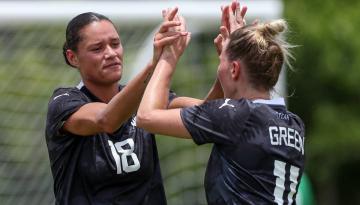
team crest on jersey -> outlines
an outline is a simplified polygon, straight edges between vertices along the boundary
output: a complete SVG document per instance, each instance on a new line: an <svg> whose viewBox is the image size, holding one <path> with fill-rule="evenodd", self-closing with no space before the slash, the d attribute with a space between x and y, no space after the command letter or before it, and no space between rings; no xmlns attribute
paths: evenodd
<svg viewBox="0 0 360 205"><path fill-rule="evenodd" d="M231 100L229 99L225 99L225 102L218 108L220 109L226 106L228 106L234 108L235 106L231 104L227 103Z"/></svg>

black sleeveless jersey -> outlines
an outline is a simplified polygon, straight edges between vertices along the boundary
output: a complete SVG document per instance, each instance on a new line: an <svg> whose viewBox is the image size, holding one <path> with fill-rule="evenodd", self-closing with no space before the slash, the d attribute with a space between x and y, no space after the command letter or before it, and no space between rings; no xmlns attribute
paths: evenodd
<svg viewBox="0 0 360 205"><path fill-rule="evenodd" d="M82 106L91 102L101 102L83 86L80 88L60 88L54 91L49 103L46 126L46 139L54 182L54 191L57 205L139 205L165 205L166 201L160 169L158 155L154 135L136 127L136 117L133 116L129 119L113 134L101 133L91 136L79 136L61 131L61 127L68 118Z"/></svg>
<svg viewBox="0 0 360 205"><path fill-rule="evenodd" d="M304 124L300 118L287 110L283 99L250 101L245 99L236 100L232 99L223 99L206 102L203 105L181 109L181 116L185 126L197 144L214 143L211 155L208 164L205 177L205 188L207 201L209 205L228 204L294 204L299 182L304 169Z"/></svg>

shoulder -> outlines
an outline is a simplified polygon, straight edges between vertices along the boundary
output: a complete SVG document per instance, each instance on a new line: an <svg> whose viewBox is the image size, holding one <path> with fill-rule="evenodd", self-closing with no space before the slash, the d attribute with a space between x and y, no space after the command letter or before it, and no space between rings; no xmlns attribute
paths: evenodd
<svg viewBox="0 0 360 205"><path fill-rule="evenodd" d="M62 96L70 96L68 95L73 94L78 95L82 93L78 88L74 87L60 87L58 88L57 88L53 91L53 95L52 93L51 99L56 98L54 99L58 98Z"/></svg>
<svg viewBox="0 0 360 205"><path fill-rule="evenodd" d="M87 97L77 88L73 87L61 87L56 89L55 89L52 95L49 100L49 104L65 101L70 101L78 99L81 99L86 101Z"/></svg>
<svg viewBox="0 0 360 205"><path fill-rule="evenodd" d="M245 119L251 112L251 110L253 106L251 106L251 102L245 99L231 99L227 98L225 99L221 99L211 100L204 103L200 105L184 109L184 112L190 113L195 116L199 117L201 115L205 115L209 117L211 119L236 119L240 117L240 118Z"/></svg>
<svg viewBox="0 0 360 205"><path fill-rule="evenodd" d="M298 126L302 129L300 130L305 130L305 125L302 119L296 114L289 111L288 112L289 116L294 120L297 125Z"/></svg>
<svg viewBox="0 0 360 205"><path fill-rule="evenodd" d="M220 110L224 108L229 108L227 109L235 108L233 109L244 107L249 107L250 103L248 100L241 98L243 99L235 99L226 98L222 99L218 99L212 100L207 101L200 105L198 105L198 107L209 108L215 108Z"/></svg>
<svg viewBox="0 0 360 205"><path fill-rule="evenodd" d="M242 114L249 113L252 107L251 102L246 99L243 98L239 99L232 99L226 98L224 99L219 99L210 101L204 104L205 107L207 107L217 113L221 113L238 114Z"/></svg>
<svg viewBox="0 0 360 205"><path fill-rule="evenodd" d="M52 95L49 100L48 107L46 125L46 136L53 136L58 135L61 128L65 120L80 107L88 102L83 95L81 91L76 88L62 88L64 87L55 89Z"/></svg>
<svg viewBox="0 0 360 205"><path fill-rule="evenodd" d="M59 88L55 89L52 95L49 100L48 107L48 115L58 115L64 112L68 113L69 112L70 113L83 105L90 102L90 101L79 89L71 87L67 88Z"/></svg>

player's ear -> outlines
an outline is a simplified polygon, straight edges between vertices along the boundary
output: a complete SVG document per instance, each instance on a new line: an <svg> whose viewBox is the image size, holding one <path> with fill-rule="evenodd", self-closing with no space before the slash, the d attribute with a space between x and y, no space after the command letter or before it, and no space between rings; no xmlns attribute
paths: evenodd
<svg viewBox="0 0 360 205"><path fill-rule="evenodd" d="M241 63L238 61L236 60L231 62L231 78L236 81L240 78L243 73L243 67Z"/></svg>
<svg viewBox="0 0 360 205"><path fill-rule="evenodd" d="M77 68L79 67L79 63L78 58L75 52L70 49L69 49L66 51L66 55L67 59L72 66Z"/></svg>

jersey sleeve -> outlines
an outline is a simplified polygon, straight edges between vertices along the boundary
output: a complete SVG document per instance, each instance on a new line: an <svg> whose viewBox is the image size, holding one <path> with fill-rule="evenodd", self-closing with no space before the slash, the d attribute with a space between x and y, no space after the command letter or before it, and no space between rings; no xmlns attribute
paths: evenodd
<svg viewBox="0 0 360 205"><path fill-rule="evenodd" d="M60 88L56 90L55 89L54 93L50 99L48 106L47 120L46 125L46 136L48 137L55 136L60 134L60 130L67 119L82 106L87 103L88 103L88 99L81 92L81 91L75 88Z"/></svg>
<svg viewBox="0 0 360 205"><path fill-rule="evenodd" d="M250 113L250 109L246 100L241 100L220 99L209 101L201 105L181 109L180 114L184 125L192 137L195 143L199 145L207 143L226 144L235 143L239 139L241 132Z"/></svg>

